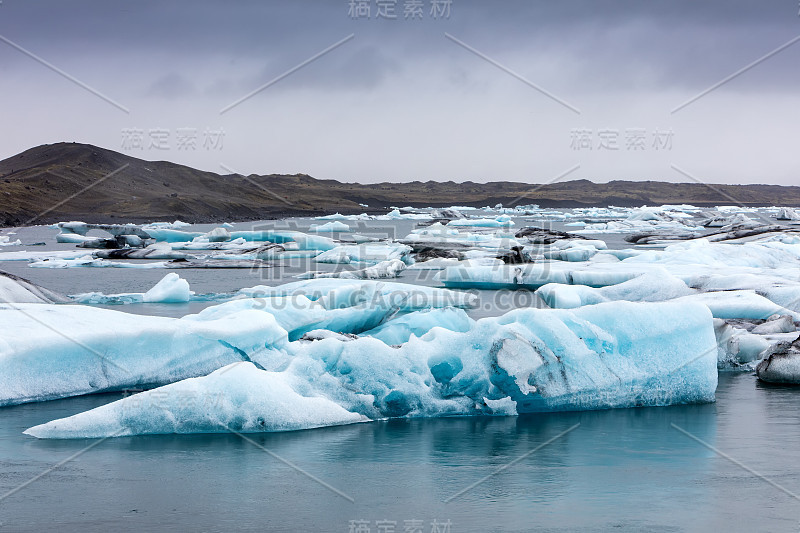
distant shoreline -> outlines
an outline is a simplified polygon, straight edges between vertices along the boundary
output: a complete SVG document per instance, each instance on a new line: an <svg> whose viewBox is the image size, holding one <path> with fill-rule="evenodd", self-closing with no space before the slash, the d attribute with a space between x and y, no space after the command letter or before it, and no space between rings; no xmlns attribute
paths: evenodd
<svg viewBox="0 0 800 533"><path fill-rule="evenodd" d="M775 185L730 185L644 181L618 181L595 183L585 179L544 184L503 181L484 183L446 181L359 184L319 179L303 174L287 175L220 175L165 161L146 161L107 149L81 143L58 143L35 147L0 162L0 227L19 226L34 218L33 225L69 220L97 223L170 221L179 219L195 223L265 220L333 214L383 213L392 206L441 208L456 205L482 207L500 204L509 207L537 204L542 208L631 207L688 204L703 208L712 208L719 205L738 205L746 207L800 206L800 187Z"/></svg>

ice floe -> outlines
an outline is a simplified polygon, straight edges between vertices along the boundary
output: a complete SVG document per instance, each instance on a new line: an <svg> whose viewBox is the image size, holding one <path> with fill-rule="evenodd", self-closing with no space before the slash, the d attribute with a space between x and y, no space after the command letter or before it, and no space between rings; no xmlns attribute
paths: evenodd
<svg viewBox="0 0 800 533"><path fill-rule="evenodd" d="M322 278L363 279L386 279L398 277L402 271L406 270L406 264L399 259L390 259L392 260L382 261L373 265L357 270L340 270L332 272L308 272L297 277L301 279Z"/></svg>
<svg viewBox="0 0 800 533"><path fill-rule="evenodd" d="M499 317L473 321L467 331L454 331L432 325L427 333L394 347L375 337L315 336L287 343L277 343L271 353L258 349L248 356L253 363L221 368L207 376L146 392L79 414L31 428L26 433L42 438L83 438L140 434L239 431L278 431L385 418L535 412L692 403L713 401L717 380L717 352L712 320L707 308L700 304L648 303L621 303L590 306L574 311L520 309ZM180 391L212 391L195 401L185 400L192 395Z"/></svg>
<svg viewBox="0 0 800 533"><path fill-rule="evenodd" d="M317 232L348 232L351 228L346 224L339 221L332 221L320 225L312 224L310 227L310 231Z"/></svg>
<svg viewBox="0 0 800 533"><path fill-rule="evenodd" d="M0 303L61 303L69 301L66 297L43 287L37 285L25 279L6 272L0 271Z"/></svg>
<svg viewBox="0 0 800 533"><path fill-rule="evenodd" d="M366 244L340 245L327 251L321 253L314 258L314 261L320 263L345 264L356 262L376 263L398 259L406 263L411 263L410 253L412 248L406 245L397 243L368 243Z"/></svg>

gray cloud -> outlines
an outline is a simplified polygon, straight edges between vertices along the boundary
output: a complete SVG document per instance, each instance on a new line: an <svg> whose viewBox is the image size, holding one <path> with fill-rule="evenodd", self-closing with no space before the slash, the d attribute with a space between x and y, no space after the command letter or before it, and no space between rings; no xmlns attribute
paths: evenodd
<svg viewBox="0 0 800 533"><path fill-rule="evenodd" d="M180 74L173 72L158 78L149 88L146 93L147 97L162 98L173 100L179 98L191 97L195 91L195 85Z"/></svg>
<svg viewBox="0 0 800 533"><path fill-rule="evenodd" d="M645 2L628 0L547 2L542 0L453 0L450 20L432 20L427 11L423 21L402 20L402 0L398 0L399 20L350 20L347 0L267 1L245 0L228 6L217 1L116 3L84 0L5 0L0 8L0 33L131 109L128 116L1 42L0 120L15 127L0 134L1 158L38 144L69 138L116 148L121 127L226 127L226 163L251 172L304 171L323 177L358 179L546 179L583 161L578 177L594 179L670 179L669 158L726 181L794 181L792 129L797 119L800 43L785 50L674 115L668 111L800 33L796 2L696 1ZM624 128L675 128L675 149L668 154L583 153L570 150L571 128ZM578 116L444 37L446 31L582 110ZM221 116L219 110L352 32L354 39ZM217 171L221 154L174 152L150 155Z"/></svg>

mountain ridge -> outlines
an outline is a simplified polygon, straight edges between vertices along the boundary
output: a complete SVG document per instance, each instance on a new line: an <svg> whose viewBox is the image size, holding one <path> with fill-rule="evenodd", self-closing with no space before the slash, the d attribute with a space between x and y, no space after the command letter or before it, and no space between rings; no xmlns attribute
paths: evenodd
<svg viewBox="0 0 800 533"><path fill-rule="evenodd" d="M800 186L761 185L728 185L615 180L607 183L595 183L585 179L543 184L503 181L485 183L420 181L364 184L314 178L305 174L222 175L167 161L148 161L93 145L77 143L57 143L34 147L0 162L0 225L7 226L78 219L88 222L139 222L181 219L190 222L216 222L226 220L252 220L334 213L381 212L390 206L441 207L457 204L477 207L501 203L508 206L536 203L543 207L632 206L688 203L700 206L740 204L750 206L788 205L800 207Z"/></svg>

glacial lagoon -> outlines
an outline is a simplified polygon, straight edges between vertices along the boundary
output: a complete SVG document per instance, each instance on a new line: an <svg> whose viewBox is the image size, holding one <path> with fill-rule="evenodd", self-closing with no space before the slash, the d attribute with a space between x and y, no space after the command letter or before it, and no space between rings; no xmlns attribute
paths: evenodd
<svg viewBox="0 0 800 533"><path fill-rule="evenodd" d="M425 531L568 531L578 529L626 531L697 531L718 528L795 532L800 525L799 478L793 455L799 432L797 391L793 387L760 383L753 374L755 361L745 356L747 342L779 343L781 332L755 335L743 327L729 334L738 341L732 360L714 350L713 359L729 366L715 372L715 401L685 402L674 396L638 399L645 407L515 414L493 400L470 414L444 410L437 418L427 405L427 416L407 412L369 422L284 432L220 432L213 434L115 436L107 439L36 439L23 431L121 400L130 402L146 387L2 407L0 458L2 462L0 524L10 531L34 531L49 526L95 530L169 527L285 531L380 531L379 527L421 527ZM527 254L547 252L551 257L529 257L535 265L548 264L547 275L571 280L538 292L534 286L497 292L481 285L466 286L474 300L463 312L470 320L495 319L518 307L546 310L551 304L575 306L576 276L589 275L594 280L578 293L578 307L657 291L652 287L608 290L627 282L601 283L620 272L656 267L692 287L692 294L669 294L661 299L704 298L717 320L765 325L770 304L792 315L797 306L784 294L797 284L797 264L770 264L770 259L789 257L795 245L791 226L746 239L763 239L742 251L740 237L716 244L702 237L719 233L719 228L701 226L699 209L620 212L616 218L636 222L616 229L611 222L574 223L595 216L585 212L573 217L511 212L505 221L498 212L466 213L483 226L445 225L444 235L454 237L452 230L476 235L462 272L486 270L503 285L531 265L496 265L489 256L501 254L496 246L480 247L482 239L511 237L522 228L535 225L557 231L579 231L587 242L534 250L523 241ZM180 317L213 308L247 287L277 288L313 272L355 271L379 262L322 263L302 254L248 268L116 268L69 265L32 267L39 259L1 260L5 253L75 252L75 243L55 243L56 227L19 228L8 238L22 243L0 250L0 269L62 294L144 294L168 273L177 273L198 297L182 303L109 301L90 307L153 317ZM355 232L310 231L311 225L331 222L307 219L234 224L229 233L268 227L349 242L352 234L406 242L425 217L341 222ZM394 277L383 280L435 288L447 286L441 268L424 269L418 257ZM623 239L643 229L646 222L662 235L684 235L680 241L635 245ZM758 279L761 301L747 294L733 300L727 292L751 288ZM728 256L714 246L736 247L727 280L721 264ZM204 235L219 226L197 225L187 229ZM216 399L207 395L201 408L214 411ZM692 226L671 215L689 212ZM664 247L685 246L670 257ZM773 218L778 211L762 210L759 215ZM129 259L129 265L159 261ZM679 357L666 373L683 364ZM456 270L449 279L466 279ZM605 246L587 244L599 238Z"/></svg>

